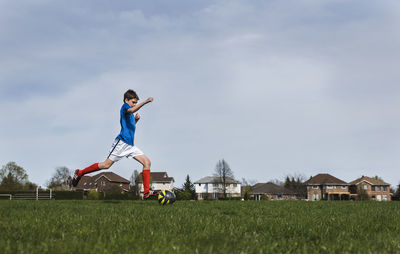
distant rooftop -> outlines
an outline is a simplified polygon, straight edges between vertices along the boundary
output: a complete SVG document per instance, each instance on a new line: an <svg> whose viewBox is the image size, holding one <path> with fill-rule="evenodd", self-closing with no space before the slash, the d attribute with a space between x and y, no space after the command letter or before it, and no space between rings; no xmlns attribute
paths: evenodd
<svg viewBox="0 0 400 254"><path fill-rule="evenodd" d="M215 183L221 183L221 181L220 177L212 176L208 176L203 178L193 183L198 184ZM235 183L237 184L241 182L234 180L236 179L231 178L227 178L226 181L226 183L232 184L230 183Z"/></svg>
<svg viewBox="0 0 400 254"><path fill-rule="evenodd" d="M348 183L333 176L329 174L317 174L317 175L313 177L309 180L305 182L308 185L330 185L328 184L337 185L349 185Z"/></svg>
<svg viewBox="0 0 400 254"><path fill-rule="evenodd" d="M275 184L273 183L269 182L267 183L258 183L251 187L251 190L253 194L266 194L264 193L271 194L296 194L293 191L281 186Z"/></svg>
<svg viewBox="0 0 400 254"><path fill-rule="evenodd" d="M175 182L173 177L168 177L168 176L167 172L151 172L150 175L150 179L153 183L156 182L165 183ZM138 177L137 182L138 182L142 183L143 181L142 173L140 173Z"/></svg>
<svg viewBox="0 0 400 254"><path fill-rule="evenodd" d="M371 184L372 185L390 185L390 184L378 179L373 178L365 176L363 176L349 183L352 185L356 185L364 181L365 181Z"/></svg>

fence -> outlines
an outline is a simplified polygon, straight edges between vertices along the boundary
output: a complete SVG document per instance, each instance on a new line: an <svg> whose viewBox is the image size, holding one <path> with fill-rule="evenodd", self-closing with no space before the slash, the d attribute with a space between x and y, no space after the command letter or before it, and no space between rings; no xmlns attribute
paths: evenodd
<svg viewBox="0 0 400 254"><path fill-rule="evenodd" d="M50 200L54 198L52 194L52 190L50 188L49 192L39 192L39 190L37 187L36 192L23 192L11 194L0 194L0 196L8 196L10 200Z"/></svg>
<svg viewBox="0 0 400 254"><path fill-rule="evenodd" d="M10 201L12 198L12 194L0 194L0 196L4 196L9 197Z"/></svg>

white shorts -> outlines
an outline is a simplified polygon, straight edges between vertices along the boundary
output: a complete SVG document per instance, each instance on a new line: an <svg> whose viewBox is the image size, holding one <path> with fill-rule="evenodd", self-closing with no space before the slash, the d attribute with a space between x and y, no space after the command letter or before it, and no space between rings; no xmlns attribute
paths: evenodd
<svg viewBox="0 0 400 254"><path fill-rule="evenodd" d="M114 143L113 143L109 153L108 159L113 160L111 161L116 162L118 161L124 157L131 158L133 158L137 156L144 155L144 154L138 147L127 144L121 140L119 139L115 139Z"/></svg>

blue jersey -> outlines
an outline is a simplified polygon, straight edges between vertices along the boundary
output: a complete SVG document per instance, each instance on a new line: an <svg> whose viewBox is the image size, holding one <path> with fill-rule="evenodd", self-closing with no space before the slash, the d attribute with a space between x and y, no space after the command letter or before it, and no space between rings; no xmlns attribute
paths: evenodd
<svg viewBox="0 0 400 254"><path fill-rule="evenodd" d="M134 136L136 127L135 124L135 119L133 114L126 111L130 108L131 108L128 103L124 103L120 111L120 117L121 131L117 138L121 140L130 145L134 146Z"/></svg>

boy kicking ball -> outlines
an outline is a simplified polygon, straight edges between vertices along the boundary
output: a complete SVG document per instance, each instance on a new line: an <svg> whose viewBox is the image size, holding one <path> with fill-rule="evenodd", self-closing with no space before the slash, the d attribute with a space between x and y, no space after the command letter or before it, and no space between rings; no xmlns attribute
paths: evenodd
<svg viewBox="0 0 400 254"><path fill-rule="evenodd" d="M109 168L116 162L125 157L135 159L143 165L143 171L142 171L144 190L144 198L147 199L152 195L156 195L159 193L150 193L150 170L151 164L150 160L139 148L134 145L134 137L136 125L140 118L140 113L133 114L146 104L153 101L152 96L143 102L138 104L139 97L134 90L128 90L124 95L123 104L120 111L120 116L121 132L116 138L112 146L108 156L104 162L96 163L82 170L76 169L72 180L72 184L75 188L83 175L96 171Z"/></svg>

